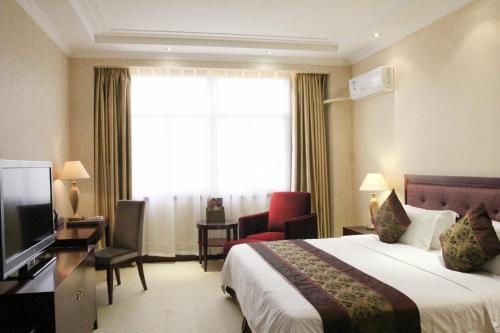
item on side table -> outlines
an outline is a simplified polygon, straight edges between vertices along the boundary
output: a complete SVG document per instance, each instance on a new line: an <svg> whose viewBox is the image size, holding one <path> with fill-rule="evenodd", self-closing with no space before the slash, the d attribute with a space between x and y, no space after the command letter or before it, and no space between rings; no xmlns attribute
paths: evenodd
<svg viewBox="0 0 500 333"><path fill-rule="evenodd" d="M67 219L72 221L81 220L82 218L77 213L79 201L79 191L76 180L90 178L88 173L80 161L66 161L61 172L60 178L66 180L71 180L72 184L69 193L69 197L73 212L73 216Z"/></svg>
<svg viewBox="0 0 500 333"><path fill-rule="evenodd" d="M371 192L371 198L369 203L369 207L371 218L372 223L366 228L374 230L373 221L375 220L378 209L379 208L376 196L376 192L389 190L382 175L378 173L368 173L364 179L359 189L361 191L366 191Z"/></svg>
<svg viewBox="0 0 500 333"><path fill-rule="evenodd" d="M208 198L207 200L206 215L206 219L207 223L221 223L225 221L225 213L223 205L223 199L221 198Z"/></svg>

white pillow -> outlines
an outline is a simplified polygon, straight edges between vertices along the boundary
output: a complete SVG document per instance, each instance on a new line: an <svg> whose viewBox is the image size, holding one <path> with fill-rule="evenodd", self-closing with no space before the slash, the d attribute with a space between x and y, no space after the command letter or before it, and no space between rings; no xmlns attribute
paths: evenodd
<svg viewBox="0 0 500 333"><path fill-rule="evenodd" d="M500 255L497 255L496 257L486 263L482 266L483 269L492 273L500 276ZM493 226L496 232L499 239L500 239L500 222L494 221L492 221Z"/></svg>
<svg viewBox="0 0 500 333"><path fill-rule="evenodd" d="M485 263L481 268L492 273L500 276L500 255L497 255L496 257L489 261Z"/></svg>
<svg viewBox="0 0 500 333"><path fill-rule="evenodd" d="M452 211L428 210L407 205L403 205L404 208L411 222L410 224L399 240L400 242L427 250L431 248L440 249L439 235L447 229L447 228L455 223L458 214Z"/></svg>
<svg viewBox="0 0 500 333"><path fill-rule="evenodd" d="M492 219L492 224L497 235L500 240L500 222L494 221Z"/></svg>
<svg viewBox="0 0 500 333"><path fill-rule="evenodd" d="M433 211L435 212L439 212L443 213L436 218L435 223L436 223L435 228L434 234L431 243L431 249L441 250L441 245L439 237L443 233L451 226L454 224L459 216L459 214L453 211L449 210L443 211Z"/></svg>

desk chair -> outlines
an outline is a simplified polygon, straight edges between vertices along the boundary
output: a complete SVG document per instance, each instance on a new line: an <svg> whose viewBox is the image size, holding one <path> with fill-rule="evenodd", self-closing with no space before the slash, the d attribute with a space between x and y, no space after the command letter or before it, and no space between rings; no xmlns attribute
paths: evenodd
<svg viewBox="0 0 500 333"><path fill-rule="evenodd" d="M141 282L145 291L147 289L142 262L142 245L143 225L145 205L144 201L121 200L117 202L116 212L115 227L112 242L112 246L107 248L96 251L95 255L96 263L96 267L106 268L107 272L108 301L110 305L113 303L113 269L115 272L118 285L121 285L119 266L126 263L136 262Z"/></svg>

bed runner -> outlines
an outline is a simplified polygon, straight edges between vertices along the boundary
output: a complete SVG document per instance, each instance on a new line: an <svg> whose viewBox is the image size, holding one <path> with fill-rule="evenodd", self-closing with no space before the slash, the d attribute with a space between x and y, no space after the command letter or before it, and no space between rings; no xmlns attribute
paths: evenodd
<svg viewBox="0 0 500 333"><path fill-rule="evenodd" d="M400 332L409 333L421 331L419 313L417 306L410 298L392 287L351 266L332 255L302 240L286 240L282 241L253 243L248 244L279 272L307 299L320 315L325 333L334 332Z"/></svg>

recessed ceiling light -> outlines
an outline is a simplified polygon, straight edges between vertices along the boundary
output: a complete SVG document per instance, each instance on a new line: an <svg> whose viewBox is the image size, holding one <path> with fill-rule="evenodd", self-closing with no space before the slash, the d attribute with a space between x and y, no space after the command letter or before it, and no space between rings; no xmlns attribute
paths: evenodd
<svg viewBox="0 0 500 333"><path fill-rule="evenodd" d="M169 46L166 50L169 52L173 51L172 50L171 46L170 48Z"/></svg>
<svg viewBox="0 0 500 333"><path fill-rule="evenodd" d="M376 39L377 38L381 37L381 33L377 32L373 33L373 35Z"/></svg>
<svg viewBox="0 0 500 333"><path fill-rule="evenodd" d="M268 56L269 55L272 55L272 51L268 50L270 51L267 51Z"/></svg>

